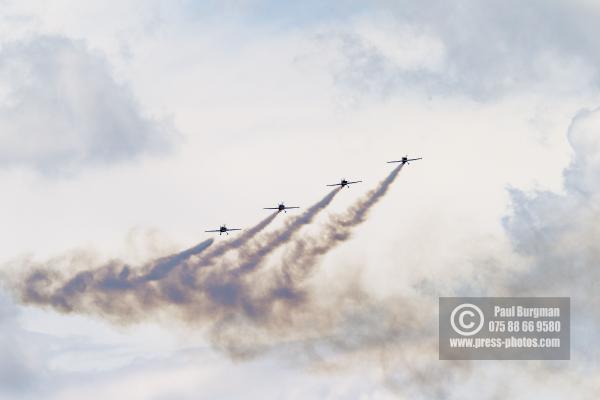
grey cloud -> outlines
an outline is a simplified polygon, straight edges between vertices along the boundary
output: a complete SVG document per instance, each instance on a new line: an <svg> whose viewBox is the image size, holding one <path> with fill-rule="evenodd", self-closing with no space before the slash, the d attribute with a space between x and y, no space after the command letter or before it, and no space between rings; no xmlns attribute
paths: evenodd
<svg viewBox="0 0 600 400"><path fill-rule="evenodd" d="M600 34L598 22L600 11L597 7L565 1L521 1L487 2L470 0L461 2L448 2L436 0L421 1L379 1L379 22L370 28L382 30L388 39L399 35L396 29L410 28L414 36L403 39L418 47L418 38L425 36L439 41L443 48L443 60L439 68L431 68L426 65L414 65L409 68L397 64L384 47L358 31L352 23L327 32L319 38L334 45L343 61L333 72L338 83L357 88L361 92L367 91L385 95L395 92L400 88L416 87L432 94L464 94L477 99L486 99L524 89L541 89L562 93L576 93L583 90L597 89L600 81L600 44L593 39Z"/></svg>
<svg viewBox="0 0 600 400"><path fill-rule="evenodd" d="M599 338L597 333L600 326L597 310L600 305L597 286L600 279L600 243L598 239L600 232L597 222L600 218L599 204L600 192L600 110L591 110L583 110L575 116L569 130L569 139L574 151L572 162L564 173L565 183L565 193L542 191L529 193L516 189L511 189L512 213L504 219L505 228L517 251L528 258L530 268L522 273L508 278L507 285L512 292L522 295L570 296L572 308L573 349L581 352L585 359L599 353L593 349Z"/></svg>
<svg viewBox="0 0 600 400"><path fill-rule="evenodd" d="M392 390L405 395L414 389L425 398L528 398L534 393L541 398L564 398L566 393L576 398L593 398L597 390L598 329L600 322L597 311L600 304L597 289L600 273L598 266L600 259L597 222L600 218L600 210L597 205L600 193L600 134L600 109L581 110L573 119L567 136L574 152L571 164L564 172L564 192L536 191L532 192L511 188L511 211L503 220L504 227L515 251L523 257L523 268L508 268L506 259L492 257L489 262L474 261L478 273L465 278L466 289L459 284L456 289L459 295L566 296L571 297L571 362L539 363L535 362L507 363L496 366L483 362L473 361L451 366L444 364L440 375L442 379L432 386L437 391L427 394L429 383L411 381L413 388L405 385L404 379L396 379L394 373L389 377ZM414 368L416 376L436 377L440 364L430 360ZM486 382L485 390L481 389L480 381ZM509 388L499 382L512 382ZM446 379L457 374L460 379Z"/></svg>
<svg viewBox="0 0 600 400"><path fill-rule="evenodd" d="M100 55L90 50L83 41L75 41L61 36L37 36L29 39L4 43L0 48L0 154L0 167L27 166L47 174L73 173L85 166L111 163L131 159L145 152L162 152L170 147L173 130L167 122L161 122L145 116L129 88L115 81L106 60Z"/></svg>
<svg viewBox="0 0 600 400"><path fill-rule="evenodd" d="M43 377L43 372L37 368L36 362L26 350L25 342L31 338L20 327L17 320L18 314L17 308L5 295L0 287L0 399L20 397L37 389Z"/></svg>

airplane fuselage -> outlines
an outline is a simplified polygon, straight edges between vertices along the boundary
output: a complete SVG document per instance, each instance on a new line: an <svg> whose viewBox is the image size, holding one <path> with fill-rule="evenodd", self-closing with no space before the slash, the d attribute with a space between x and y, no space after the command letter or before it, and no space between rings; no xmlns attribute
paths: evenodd
<svg viewBox="0 0 600 400"><path fill-rule="evenodd" d="M283 212L287 213L287 210L290 209L296 209L300 207L295 206L291 207L285 206L285 204L284 203L280 203L277 207L268 207L263 209L272 210L276 210L278 213L283 211Z"/></svg>
<svg viewBox="0 0 600 400"><path fill-rule="evenodd" d="M403 156L400 160L390 161L387 163L401 163L401 165L408 164L410 164L411 161L415 161L423 159L421 157L417 158L409 159L408 156Z"/></svg>

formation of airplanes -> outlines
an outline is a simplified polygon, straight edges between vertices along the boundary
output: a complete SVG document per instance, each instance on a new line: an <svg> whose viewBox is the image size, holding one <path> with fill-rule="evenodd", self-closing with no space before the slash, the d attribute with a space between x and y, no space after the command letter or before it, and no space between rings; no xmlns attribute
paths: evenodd
<svg viewBox="0 0 600 400"><path fill-rule="evenodd" d="M219 233L219 235L225 234L229 235L229 232L234 231L239 231L243 229L239 228L227 228L225 224L218 229L214 230L208 230L204 232L211 233ZM276 207L266 207L263 209L270 210L277 210L278 213L282 211L286 213L290 209L296 209L301 208L296 206L291 207L287 206L282 202ZM339 186L342 188L346 187L349 188L351 184L361 183L361 180L354 181L350 181L344 178L338 183L325 185L331 187ZM404 156L399 160L389 161L386 163L393 163L410 164L410 162L415 161L422 160L422 157L409 159L408 156Z"/></svg>

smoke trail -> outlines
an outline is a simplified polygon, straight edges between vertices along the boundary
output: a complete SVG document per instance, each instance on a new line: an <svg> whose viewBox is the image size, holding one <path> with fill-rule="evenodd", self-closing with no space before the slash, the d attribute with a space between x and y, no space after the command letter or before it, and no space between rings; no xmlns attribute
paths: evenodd
<svg viewBox="0 0 600 400"><path fill-rule="evenodd" d="M282 325L294 326L305 322L294 322L294 315L302 315L308 311L314 319L316 311L328 317L318 322L312 321L318 326L317 330L324 332L332 328L342 318L356 319L353 313L362 314L360 302L367 300L367 296L345 305L348 309L341 307L335 312L330 312L321 304L315 304L310 295L310 288L302 287L317 258L350 236L352 228L365 220L370 209L384 196L402 168L398 166L374 189L369 192L347 211L344 215L331 217L325 227L323 234L316 238L294 238L291 243L292 251L287 253L280 270L262 272L255 268L275 247L289 242L297 230L285 229L272 235L263 250L252 254L246 258L238 271L252 272L248 274L227 274L223 269L204 277L200 286L208 296L226 312L217 322L212 338L223 349L235 355L243 355L257 350L257 341L269 341L269 334L265 337L242 337L237 333L241 326L254 326L257 331L282 331ZM339 188L317 204L323 207L329 203ZM297 226L298 222L294 221L289 226ZM245 341L249 342L247 348L242 345ZM380 339L368 338L378 343ZM343 296L348 302L348 295ZM381 311L387 309L386 305Z"/></svg>
<svg viewBox="0 0 600 400"><path fill-rule="evenodd" d="M213 239L209 239L191 248L176 254L159 259L154 262L148 267L145 269L150 269L145 273L144 273L137 279L140 281L149 281L162 279L174 269L178 265L186 261L191 257L199 254L213 244L214 240Z"/></svg>
<svg viewBox="0 0 600 400"><path fill-rule="evenodd" d="M148 290L139 293L147 304L150 298L160 297L161 302L180 304L192 304L196 302L224 304L236 303L246 291L239 281L239 276L248 273L262 263L270 253L289 240L289 238L303 226L310 223L320 211L330 204L341 188L336 188L296 218L287 222L285 226L274 232L268 233L255 240L251 240L274 220L278 213L274 213L262 221L239 238L215 248L195 263L182 265L172 277L157 282L157 292L148 293ZM235 249L241 247L234 272L230 272L231 264L225 261L213 272L207 275L199 276L200 269L213 263L214 259L228 251ZM247 306L246 312L254 307Z"/></svg>
<svg viewBox="0 0 600 400"><path fill-rule="evenodd" d="M278 213L273 213L233 240L221 244L205 255L200 254L213 244L213 239L209 239L191 248L176 254L158 259L138 269L134 269L119 261L112 261L98 267L90 268L85 265L87 260L74 259L70 261L71 266L84 271L76 273L71 277L58 273L56 269L35 265L23 281L15 285L22 302L43 305L48 305L62 312L90 312L97 313L120 320L128 316L134 319L143 312L159 308L166 303L187 303L194 294L188 293L192 288L196 272L200 267L210 264L212 260L230 250L236 249L265 229L274 219Z"/></svg>
<svg viewBox="0 0 600 400"><path fill-rule="evenodd" d="M284 227L274 232L268 234L255 243L249 243L246 249L242 249L238 269L239 273L246 273L254 269L271 253L280 246L287 242L300 228L312 222L318 213L330 204L334 197L342 189L338 187L329 192L326 196L308 209L304 213L292 220L286 223Z"/></svg>
<svg viewBox="0 0 600 400"><path fill-rule="evenodd" d="M209 243L157 261L145 268L143 274L137 274L128 267L117 263L110 263L98 269L87 270L65 279L50 270L37 269L26 278L20 290L23 302L49 305L63 312L87 312L96 313L119 321L139 318L152 311L176 304L184 318L199 319L217 317L219 308L241 307L242 312L259 315L263 305L254 303L259 296L253 292L254 284L247 286L247 282L218 270L199 279L200 267L208 264L210 260L234 248L242 245L263 229L276 217L274 213L248 231L244 236L221 246L203 257L190 259L191 254L198 255L195 250L208 248ZM256 251L246 253L250 256L241 264L245 272L255 266L273 250L288 240L290 236L302 226L311 222L319 211L328 205L340 189L336 189L278 231L269 234L253 245L260 246ZM266 298L260 302L269 303Z"/></svg>
<svg viewBox="0 0 600 400"><path fill-rule="evenodd" d="M278 214L278 212L274 212L256 225L249 229L244 231L234 239L230 241L219 244L218 246L214 246L208 253L204 254L197 266L203 266L208 265L216 258L231 250L237 249L238 248L245 244L268 226L275 218Z"/></svg>
<svg viewBox="0 0 600 400"><path fill-rule="evenodd" d="M318 331L331 329L339 319L338 311L326 312L312 296L309 289L276 280L280 275L279 271L257 268L276 248L290 241L301 227L313 221L317 214L331 202L340 189L336 188L298 217L288 222L281 229L254 237L273 220L274 214L268 217L243 237L215 249L207 254L200 253L211 245L208 241L178 254L160 259L137 271L121 263L111 262L99 268L84 271L65 277L48 268L36 268L15 286L22 302L48 306L65 313L76 312L98 315L119 323L130 323L168 310L170 315L185 321L204 322L213 333L210 337L218 347L222 343L226 352L233 349L223 344L226 337L239 337L237 328L258 331L262 339L248 342L250 346L280 333L286 335L307 334L306 329ZM365 209L371 206L385 193L396 172L360 203L360 207L353 207L341 225L350 227L352 220L360 221L366 217ZM215 257L239 246L242 260L237 269L201 268L211 257ZM315 325L309 328L315 310L329 317L313 321ZM344 314L349 318L361 300L357 299ZM302 328L296 334L294 326Z"/></svg>
<svg viewBox="0 0 600 400"><path fill-rule="evenodd" d="M105 312L111 310L122 316L132 313L138 305L131 301L124 301L124 297L130 297L138 292L142 292L154 281L165 279L174 269L191 261L205 250L213 243L213 239L209 239L191 248L175 254L152 261L136 271L129 266L117 260L111 261L101 266L79 272L72 277L65 277L54 268L34 266L33 271L29 272L21 284L17 284L21 299L25 303L44 305L49 305L62 312L80 311L89 307ZM80 260L76 258L70 261L71 266L79 267Z"/></svg>
<svg viewBox="0 0 600 400"><path fill-rule="evenodd" d="M318 257L326 253L336 245L348 239L353 228L363 222L372 208L387 192L402 168L398 166L388 176L343 214L331 217L318 237L295 238L292 234L279 236L283 241L272 240L273 244L291 243L292 251L287 252L278 269L262 271L253 268L260 262L259 257L266 252L250 257L242 267L250 267L250 274L238 276L221 272L210 276L202 282L202 287L225 312L216 322L210 337L218 347L235 357L246 357L265 351L272 346L274 338L301 336L315 334L318 342L327 347L332 346L341 351L361 351L380 346L385 346L398 340L409 324L420 330L425 329L419 313L413 314L414 307L403 300L373 303L367 294L361 290L356 282L352 282L340 293L315 294L310 286L306 286L306 279L316 264ZM365 332L358 337L348 338L348 330ZM325 339L329 333L340 339L330 341ZM373 330L374 323L382 325ZM328 305L326 299L335 303Z"/></svg>
<svg viewBox="0 0 600 400"><path fill-rule="evenodd" d="M275 218L275 214L269 216L236 240L223 244L203 257L201 253L213 243L209 240L183 252L157 260L137 271L119 262L114 261L95 269L86 269L70 277L65 277L51 269L38 267L28 274L24 280L17 284L17 290L23 302L51 306L62 312L83 312L94 313L118 319L134 319L151 311L175 305L185 314L185 318L200 319L217 319L220 312L228 313L235 309L245 315L255 317L269 314L272 305L280 300L291 303L302 301L302 297L285 287L277 288L268 288L260 275L250 273L274 250L288 241L303 226L311 222L319 212L329 205L341 188L336 188L298 217L286 223L284 227L255 240L251 240ZM211 259L237 247L241 247L241 262L236 274L226 269L204 270L199 267L208 263ZM381 188L371 196L382 196ZM360 210L353 215L362 215ZM370 199L365 204L374 202Z"/></svg>
<svg viewBox="0 0 600 400"><path fill-rule="evenodd" d="M290 244L291 248L284 257L281 264L282 277L286 284L293 286L295 281L302 280L313 268L318 258L326 253L342 242L350 238L353 228L363 222L372 208L387 192L401 170L403 166L402 164L397 167L374 189L370 191L353 205L346 213L330 217L317 237L298 237Z"/></svg>
<svg viewBox="0 0 600 400"><path fill-rule="evenodd" d="M251 319L270 319L273 304L282 299L289 303L300 302L302 299L284 290L280 292L274 291L275 297L266 288L264 282L270 281L253 272L257 272L257 267L275 249L288 241L291 236L303 226L311 222L319 212L329 205L340 189L336 188L298 217L288 222L281 228L245 243L239 251L238 260L234 265L224 260L218 268L197 268L197 264L183 265L175 274L158 282L158 302L169 305L175 304L185 320L207 320L215 323L241 315ZM148 296L152 299L156 298L156 292L145 293L147 306ZM206 262L201 259L200 264Z"/></svg>
<svg viewBox="0 0 600 400"><path fill-rule="evenodd" d="M233 309L242 314L256 317L268 315L271 304L278 299L272 299L267 295L261 293L263 286L260 282L261 278L251 274L273 251L286 242L303 226L310 223L320 211L330 204L341 188L336 188L296 218L288 222L280 229L248 242L240 249L236 264L223 260L219 268L205 269L199 269L197 264L187 265L182 266L173 276L158 282L158 291L161 297L160 301L170 304L177 304L181 306L180 311L194 314L184 316L190 319L198 319L207 318L217 320L220 312L230 313ZM288 293L287 300L298 300L293 298L293 293ZM277 297L286 297L286 292L277 293ZM200 260L199 264L204 265L206 261Z"/></svg>
<svg viewBox="0 0 600 400"><path fill-rule="evenodd" d="M403 167L403 164L401 164L393 170L391 172L383 181L381 181L377 187L369 192L360 200L341 218L337 219L337 222L343 226L347 226L349 227L354 226L362 222L366 219L367 214L373 205L375 205L387 192L391 184L392 184Z"/></svg>

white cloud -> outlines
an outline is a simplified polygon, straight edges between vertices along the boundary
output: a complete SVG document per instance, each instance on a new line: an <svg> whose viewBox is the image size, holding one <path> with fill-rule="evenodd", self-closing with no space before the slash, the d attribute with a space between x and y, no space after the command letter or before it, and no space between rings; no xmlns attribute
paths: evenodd
<svg viewBox="0 0 600 400"><path fill-rule="evenodd" d="M549 191L538 191L531 193L516 189L512 190L512 212L505 220L506 229L517 251L529 260L529 268L509 281L510 290L521 295L571 296L572 308L573 348L582 359L595 359L599 354L594 345L598 340L597 334L600 324L597 312L600 302L597 293L597 283L599 279L600 246L598 242L600 231L597 222L600 217L600 184L600 110L581 110L572 120L568 136L574 152L571 164L564 172L565 193L556 193Z"/></svg>
<svg viewBox="0 0 600 400"><path fill-rule="evenodd" d="M85 166L117 162L133 158L145 152L162 152L170 147L172 133L168 124L155 121L144 115L128 87L114 80L107 62L102 56L93 52L80 40L73 40L63 37L45 35L3 43L0 49L0 127L0 166L21 166L32 167L45 174L72 173Z"/></svg>
<svg viewBox="0 0 600 400"><path fill-rule="evenodd" d="M451 2L432 0L422 1L378 1L380 7L363 13L339 24L339 30L326 33L330 40L338 41L337 52L344 62L344 66L333 70L334 77L341 83L362 91L367 87L387 95L413 87L432 95L466 95L479 100L488 100L499 96L536 91L557 95L570 95L597 89L600 84L600 46L592 38L600 34L597 22L600 12L597 7L564 1L509 1L494 3L477 1ZM371 29L360 29L370 24Z"/></svg>

